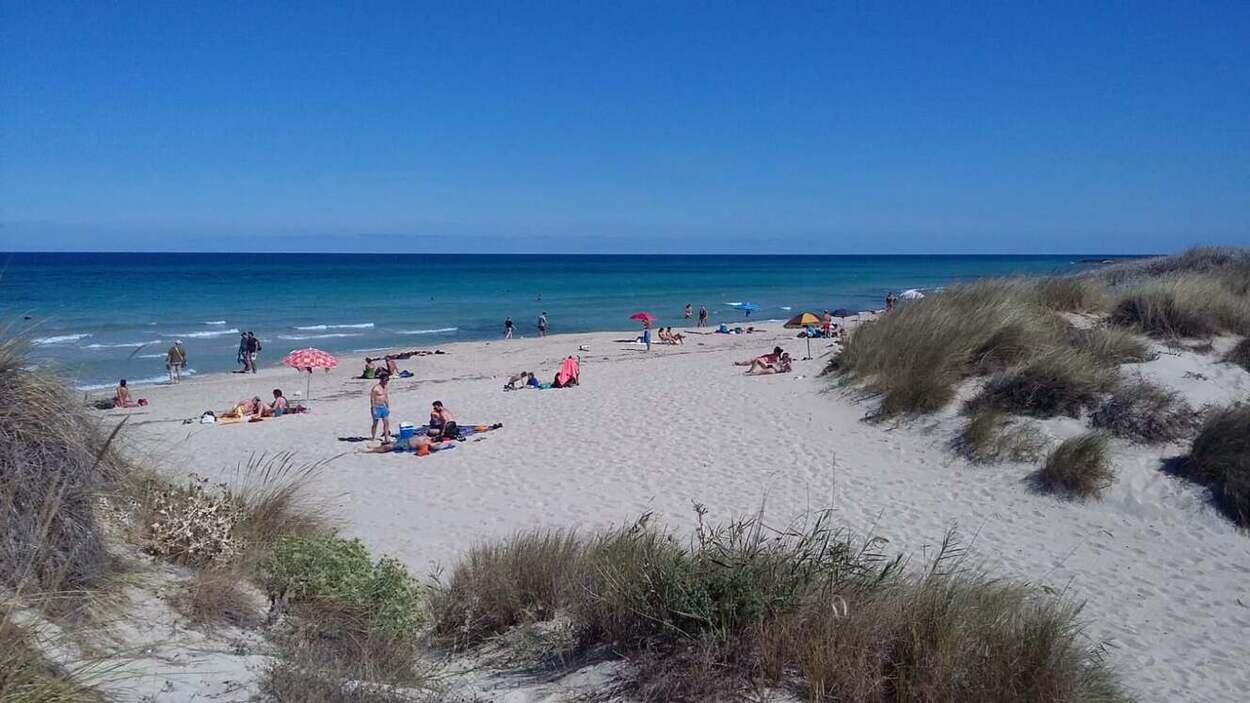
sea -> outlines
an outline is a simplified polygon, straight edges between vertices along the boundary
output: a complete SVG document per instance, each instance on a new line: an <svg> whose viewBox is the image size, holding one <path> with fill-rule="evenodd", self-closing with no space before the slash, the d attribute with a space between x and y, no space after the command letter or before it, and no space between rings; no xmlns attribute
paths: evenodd
<svg viewBox="0 0 1250 703"><path fill-rule="evenodd" d="M108 387L125 377L130 384L155 383L165 379L164 354L174 340L182 339L193 374L235 370L240 333L251 330L263 341L260 366L276 365L289 350L312 347L355 358L383 349L435 349L452 341L501 339L506 316L514 319L518 336L535 336L537 316L547 312L551 333L634 329L631 313L653 312L661 326L685 327L684 305L707 306L713 324L787 319L801 311L881 309L886 292L914 289L929 293L956 282L1003 275L1069 273L1093 266L1089 256L910 255L904 256L784 256L569 255L0 253L0 326L30 339L31 364L55 370L83 389ZM759 308L747 316L740 303L752 303Z"/></svg>

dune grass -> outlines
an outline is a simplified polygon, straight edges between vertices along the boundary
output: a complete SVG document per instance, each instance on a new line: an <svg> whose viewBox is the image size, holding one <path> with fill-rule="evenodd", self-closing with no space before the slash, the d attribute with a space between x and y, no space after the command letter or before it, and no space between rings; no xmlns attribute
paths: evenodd
<svg viewBox="0 0 1250 703"><path fill-rule="evenodd" d="M1223 360L1228 363L1232 363L1237 365L1250 372L1250 336L1242 339L1225 355Z"/></svg>
<svg viewBox="0 0 1250 703"><path fill-rule="evenodd" d="M809 700L1125 701L1105 663L1082 643L1076 607L1025 586L990 579L965 566L952 540L920 571L908 569L901 559L883 554L879 540L859 540L832 526L826 513L789 529L772 530L759 517L709 528L700 517L695 539L687 544L643 521L632 527L579 536L562 531L527 533L476 550L435 596L436 630L447 644L466 647L528 621L567 617L581 651L609 651L627 656L638 665L637 692L642 699L727 700L759 685L782 686ZM484 607L503 610L498 618L481 613Z"/></svg>
<svg viewBox="0 0 1250 703"><path fill-rule="evenodd" d="M43 657L37 647L32 644L32 634L12 620L6 612L0 612L0 701L7 703L97 703L102 700L100 696L76 680L71 673L56 668Z"/></svg>
<svg viewBox="0 0 1250 703"><path fill-rule="evenodd" d="M1109 307L1111 301L1107 288L1096 280L1089 278L1062 276L1054 276L1037 279L1033 289L1037 300L1042 306L1052 310L1077 313L1086 313L1102 311Z"/></svg>
<svg viewBox="0 0 1250 703"><path fill-rule="evenodd" d="M973 463L990 463L1002 461L1029 461L1037 458L1044 445L1044 441L1036 429L1028 425L1014 424L1008 414L1000 410L988 409L973 414L952 443L952 448Z"/></svg>
<svg viewBox="0 0 1250 703"><path fill-rule="evenodd" d="M1189 405L1179 393L1165 389L1142 378L1137 378L1120 382L1104 403L1089 417L1093 426L1125 439L1150 444L1173 442L1193 437L1199 424L1196 410Z"/></svg>
<svg viewBox="0 0 1250 703"><path fill-rule="evenodd" d="M1250 298L1229 285L1225 279L1205 274L1190 274L1153 281L1123 294L1112 310L1111 319L1116 324L1130 326L1157 337L1180 338L1209 337L1218 333L1250 334Z"/></svg>
<svg viewBox="0 0 1250 703"><path fill-rule="evenodd" d="M1203 423L1191 446L1189 455L1183 466L1184 474L1211 487L1217 503L1230 518L1243 527L1250 527L1250 404L1226 408L1210 413Z"/></svg>
<svg viewBox="0 0 1250 703"><path fill-rule="evenodd" d="M1087 329L1068 328L1065 334L1065 340L1068 346L1088 354L1100 363L1110 367L1126 364L1147 362L1157 357L1148 343L1131 331L1115 327L1098 327Z"/></svg>
<svg viewBox="0 0 1250 703"><path fill-rule="evenodd" d="M1094 406L1101 400L1102 394L1110 390L1116 382L1116 375L1089 353L1073 348L1055 348L1036 357L1025 364L992 377L977 395L967 405L968 412L974 412L991 409L1045 418L1060 415L1079 417L1083 410Z"/></svg>
<svg viewBox="0 0 1250 703"><path fill-rule="evenodd" d="M1070 497L1080 498L1097 497L1101 491L1110 486L1114 479L1114 472L1109 460L1108 436L1099 432L1091 432L1067 439L1051 452L1035 476L1036 485L1042 490Z"/></svg>

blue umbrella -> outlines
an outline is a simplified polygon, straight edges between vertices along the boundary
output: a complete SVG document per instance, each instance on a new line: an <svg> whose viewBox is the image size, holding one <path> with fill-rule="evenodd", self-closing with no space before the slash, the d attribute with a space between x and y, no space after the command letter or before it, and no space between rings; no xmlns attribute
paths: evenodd
<svg viewBox="0 0 1250 703"><path fill-rule="evenodd" d="M735 305L734 307L742 311L748 315L752 312L760 310L760 306L750 302L743 302Z"/></svg>

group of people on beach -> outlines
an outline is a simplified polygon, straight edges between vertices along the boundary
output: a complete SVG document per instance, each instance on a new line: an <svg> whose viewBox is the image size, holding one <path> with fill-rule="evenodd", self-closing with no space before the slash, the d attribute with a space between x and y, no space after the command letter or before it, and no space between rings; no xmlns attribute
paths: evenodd
<svg viewBox="0 0 1250 703"><path fill-rule="evenodd" d="M705 305L700 305L698 313L697 327L706 327L709 315L709 313ZM693 318L694 313L692 304L686 304L683 313L683 317L688 320Z"/></svg>
<svg viewBox="0 0 1250 703"><path fill-rule="evenodd" d="M261 342L251 330L241 333L237 356L237 363L243 367L239 370L234 373L257 373L257 360L259 353L262 349Z"/></svg>
<svg viewBox="0 0 1250 703"><path fill-rule="evenodd" d="M266 403L258 395L243 399L237 402L230 408L215 414L217 419L237 419L246 420L261 419L271 417L280 417L292 410L288 400L281 389L274 388L272 391L273 401Z"/></svg>
<svg viewBox="0 0 1250 703"><path fill-rule="evenodd" d="M392 434L390 422L390 374L383 372L378 375L376 384L371 388L369 393L371 424L370 442L378 439L377 432L380 423L382 427L381 442L378 446L364 450L373 453L385 453L395 451L413 450L422 453L429 450L432 444L459 439L460 430L451 411L439 399L433 402L424 435L411 432L412 426L406 423L401 424L401 433L397 436Z"/></svg>
<svg viewBox="0 0 1250 703"><path fill-rule="evenodd" d="M772 352L734 363L735 366L747 366L746 375L765 375L792 372L792 360L789 354L785 352L779 346L774 348Z"/></svg>
<svg viewBox="0 0 1250 703"><path fill-rule="evenodd" d="M536 326L539 337L546 337L549 327L549 322L548 313L544 311L538 316ZM509 340L513 338L515 330L515 324L511 316L507 316L504 322L504 339Z"/></svg>

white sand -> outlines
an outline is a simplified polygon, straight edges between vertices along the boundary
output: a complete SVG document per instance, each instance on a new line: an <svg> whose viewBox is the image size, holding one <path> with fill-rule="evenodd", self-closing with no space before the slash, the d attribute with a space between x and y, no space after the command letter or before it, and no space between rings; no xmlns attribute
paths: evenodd
<svg viewBox="0 0 1250 703"><path fill-rule="evenodd" d="M272 387L302 391L304 379L288 368L265 369L257 376L221 375L193 379L179 386L137 389L153 405L109 415L127 415L131 449L170 471L226 478L253 453L295 451L305 461L337 457L317 481L317 490L332 500L347 535L359 536L374 549L404 559L417 574L452 563L469 544L535 526L595 527L628 522L647 511L683 534L692 523L692 501L704 503L715 517L741 516L765 505L771 521L779 524L806 510L832 507L849 528L885 535L894 549L920 557L956 525L975 552L991 572L1044 584L1086 601L1091 643L1103 642L1126 683L1145 701L1232 701L1250 691L1250 538L1208 505L1206 490L1161 472L1161 458L1183 453L1183 447L1148 448L1116 443L1117 480L1101 501L1067 502L1032 492L1025 480L1034 465L971 466L945 448L959 423L950 413L909 423L877 425L860 420L869 408L814 377L823 362L799 362L793 375L746 377L731 361L767 351L777 342L801 357L805 344L774 323L766 334L690 336L685 347L657 346L647 355L635 345L612 342L634 333L585 334L444 346L446 356L417 358L403 364L417 376L392 383L392 419L423 423L433 400L442 399L463 424L503 422L504 428L434 456L353 454L362 445L340 442L337 437L368 434L368 381L348 379L363 366L358 357L328 375L315 374L313 413L248 425L206 426L179 422L253 394L268 398ZM1186 392L1199 403L1250 399L1250 373L1188 352L1139 366L1142 372ZM549 380L563 356L577 351L584 344L582 387L564 390L500 392L507 374L529 368ZM1059 420L1044 424L1053 437L1079 432L1079 423ZM1184 377L1186 371L1203 374L1207 380Z"/></svg>

